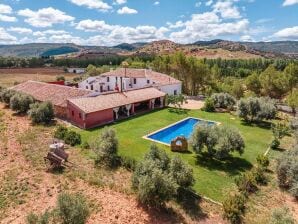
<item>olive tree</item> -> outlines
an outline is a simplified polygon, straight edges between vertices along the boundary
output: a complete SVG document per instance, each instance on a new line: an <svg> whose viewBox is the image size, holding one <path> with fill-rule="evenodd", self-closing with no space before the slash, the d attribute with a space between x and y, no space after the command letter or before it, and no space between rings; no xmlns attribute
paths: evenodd
<svg viewBox="0 0 298 224"><path fill-rule="evenodd" d="M9 89L5 89L1 91L1 95L0 96L1 102L6 103L4 104L9 105L10 103L10 101L11 97L15 95L16 93L16 91L14 90Z"/></svg>
<svg viewBox="0 0 298 224"><path fill-rule="evenodd" d="M26 94L15 93L10 99L10 108L15 111L21 113L26 113L30 108L30 104L33 104L34 102L34 98Z"/></svg>
<svg viewBox="0 0 298 224"><path fill-rule="evenodd" d="M118 150L118 140L116 136L116 131L115 133L114 129L109 128L105 128L100 135L98 139L94 142L93 147L94 150L97 156L96 161L95 159L96 164L100 164L110 168L116 166L119 161Z"/></svg>
<svg viewBox="0 0 298 224"><path fill-rule="evenodd" d="M215 93L213 94L212 94L211 98L214 102L216 108L219 108L228 109L232 110L233 108L236 104L236 99L231 95L227 93Z"/></svg>
<svg viewBox="0 0 298 224"><path fill-rule="evenodd" d="M29 115L33 123L39 124L44 123L42 124L47 124L51 122L53 120L54 116L54 111L53 106L51 102L44 102L42 103L35 103L30 105L30 109L28 112Z"/></svg>
<svg viewBox="0 0 298 224"><path fill-rule="evenodd" d="M232 152L237 151L240 155L244 152L245 144L243 139L238 130L234 128L228 126L224 126L210 125L207 122L202 124L198 125L193 133L190 141L193 149L197 154L203 154L206 152L212 157L219 159L224 159L230 156Z"/></svg>
<svg viewBox="0 0 298 224"><path fill-rule="evenodd" d="M277 208L273 210L270 219L270 224L295 224L295 221L291 212L288 207L280 207L282 208Z"/></svg>

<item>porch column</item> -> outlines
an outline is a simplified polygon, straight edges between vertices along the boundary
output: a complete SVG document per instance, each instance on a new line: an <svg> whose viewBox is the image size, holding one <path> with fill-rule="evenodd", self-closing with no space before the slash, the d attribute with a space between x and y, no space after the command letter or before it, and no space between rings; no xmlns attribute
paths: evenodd
<svg viewBox="0 0 298 224"><path fill-rule="evenodd" d="M136 105L132 104L131 114L134 114L135 112L135 106Z"/></svg>
<svg viewBox="0 0 298 224"><path fill-rule="evenodd" d="M132 108L132 104L129 104L125 106L127 111L127 115L129 118L130 114L130 109Z"/></svg>
<svg viewBox="0 0 298 224"><path fill-rule="evenodd" d="M164 97L160 97L160 106L161 108L164 107Z"/></svg>
<svg viewBox="0 0 298 224"><path fill-rule="evenodd" d="M118 113L120 108L121 107L116 107L118 108L113 108L113 112L114 110L116 117L116 121L119 117Z"/></svg>
<svg viewBox="0 0 298 224"><path fill-rule="evenodd" d="M151 108L154 109L155 107L155 103L156 99L152 99L151 102Z"/></svg>

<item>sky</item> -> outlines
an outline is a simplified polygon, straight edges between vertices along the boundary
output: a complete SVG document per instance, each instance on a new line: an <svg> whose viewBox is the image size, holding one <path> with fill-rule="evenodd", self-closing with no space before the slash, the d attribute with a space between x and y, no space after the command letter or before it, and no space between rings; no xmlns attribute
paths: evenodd
<svg viewBox="0 0 298 224"><path fill-rule="evenodd" d="M266 41L289 40L298 40L298 0L0 0L0 44L50 43L73 43L81 45L112 46L123 43L147 42L166 39L179 43L191 43L201 40L223 39L237 41Z"/></svg>

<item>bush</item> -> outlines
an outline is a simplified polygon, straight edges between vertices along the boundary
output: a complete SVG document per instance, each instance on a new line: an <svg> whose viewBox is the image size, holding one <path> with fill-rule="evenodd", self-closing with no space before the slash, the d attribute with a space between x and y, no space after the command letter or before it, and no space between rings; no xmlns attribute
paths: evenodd
<svg viewBox="0 0 298 224"><path fill-rule="evenodd" d="M253 122L265 120L269 120L274 119L277 113L277 109L274 103L274 101L269 98L262 98L250 97L246 99L240 99L238 102L238 108L237 112L239 117L244 119L246 121Z"/></svg>
<svg viewBox="0 0 298 224"><path fill-rule="evenodd" d="M206 122L202 124L198 125L193 133L190 141L194 151L198 154L204 154L204 149L206 149L209 155L218 159L224 159L230 156L232 152L237 151L241 155L244 151L245 144L243 139L238 130L234 128L227 126L208 125Z"/></svg>
<svg viewBox="0 0 298 224"><path fill-rule="evenodd" d="M262 167L255 167L249 172L252 172L254 178L257 184L259 184L263 185L267 184L267 178L265 174L265 169Z"/></svg>
<svg viewBox="0 0 298 224"><path fill-rule="evenodd" d="M5 103L7 105L11 104L10 103L10 101L11 97L15 95L16 93L16 91L10 89L6 89L2 91L1 94L0 99L1 97L1 102Z"/></svg>
<svg viewBox="0 0 298 224"><path fill-rule="evenodd" d="M235 178L235 182L238 188L238 190L246 195L247 194L256 192L257 188L257 184L255 178L255 177L252 172L245 172L245 173Z"/></svg>
<svg viewBox="0 0 298 224"><path fill-rule="evenodd" d="M280 141L278 139L274 138L271 143L270 146L272 149L278 149L280 145Z"/></svg>
<svg viewBox="0 0 298 224"><path fill-rule="evenodd" d="M56 79L58 81L65 81L65 77L61 75L62 76L57 76Z"/></svg>
<svg viewBox="0 0 298 224"><path fill-rule="evenodd" d="M37 214L31 213L29 214L26 219L27 223L28 224L49 224L50 222L50 221L52 214L48 211L46 211L46 212L40 215L35 215Z"/></svg>
<svg viewBox="0 0 298 224"><path fill-rule="evenodd" d="M293 182L290 189L289 188L289 193L295 198L296 198L297 201L298 199L298 181L294 181L296 182Z"/></svg>
<svg viewBox="0 0 298 224"><path fill-rule="evenodd" d="M81 148L84 149L90 149L90 146L88 142L84 141L81 145Z"/></svg>
<svg viewBox="0 0 298 224"><path fill-rule="evenodd" d="M77 133L74 131L67 131L65 135L65 136L64 140L66 144L73 146L81 144L81 135Z"/></svg>
<svg viewBox="0 0 298 224"><path fill-rule="evenodd" d="M296 145L296 149L290 150L284 153L277 161L277 174L279 186L289 191L293 196L297 198L297 193L298 173L298 162L297 164L298 158L298 148Z"/></svg>
<svg viewBox="0 0 298 224"><path fill-rule="evenodd" d="M68 130L67 128L61 125L58 125L58 126L55 131L54 136L55 138L59 139L64 140L66 135L68 131Z"/></svg>
<svg viewBox="0 0 298 224"><path fill-rule="evenodd" d="M264 168L267 168L269 166L270 162L268 157L262 154L261 154L257 156L256 161L257 159L257 163L260 167Z"/></svg>
<svg viewBox="0 0 298 224"><path fill-rule="evenodd" d="M89 207L85 199L82 195L78 194L73 194L63 193L58 196L58 198L57 211L62 220L62 223L67 224L84 224L86 221L90 213Z"/></svg>
<svg viewBox="0 0 298 224"><path fill-rule="evenodd" d="M109 128L105 128L98 139L95 143L93 148L95 152L97 157L95 162L104 166L111 168L116 166L119 164L118 147L118 139L116 138L116 134L114 130L114 129Z"/></svg>
<svg viewBox="0 0 298 224"><path fill-rule="evenodd" d="M212 99L214 103L216 108L220 108L232 110L236 103L236 99L234 97L227 93L214 93L216 94L212 94L211 99Z"/></svg>
<svg viewBox="0 0 298 224"><path fill-rule="evenodd" d="M28 112L29 115L33 123L39 124L44 123L42 124L47 124L51 122L54 117L54 112L53 107L51 102L45 102L41 103L35 103L30 105L30 109Z"/></svg>
<svg viewBox="0 0 298 224"><path fill-rule="evenodd" d="M241 223L242 217L245 210L245 202L246 200L244 196L240 194L241 195L234 195L227 197L223 203L223 217L228 220L233 224L237 224Z"/></svg>
<svg viewBox="0 0 298 224"><path fill-rule="evenodd" d="M134 171L137 165L137 161L134 159L129 157L121 156L120 161L121 159L121 166L125 167L127 170Z"/></svg>
<svg viewBox="0 0 298 224"><path fill-rule="evenodd" d="M283 207L281 208L274 209L271 215L270 224L295 224L295 221L288 207Z"/></svg>
<svg viewBox="0 0 298 224"><path fill-rule="evenodd" d="M215 111L215 107L214 100L211 98L207 98L205 101L204 105L203 110L207 112L213 112Z"/></svg>
<svg viewBox="0 0 298 224"><path fill-rule="evenodd" d="M30 96L26 94L22 94L16 93L10 99L10 108L15 111L21 113L26 113L30 108L30 104L32 104L34 103L34 99Z"/></svg>

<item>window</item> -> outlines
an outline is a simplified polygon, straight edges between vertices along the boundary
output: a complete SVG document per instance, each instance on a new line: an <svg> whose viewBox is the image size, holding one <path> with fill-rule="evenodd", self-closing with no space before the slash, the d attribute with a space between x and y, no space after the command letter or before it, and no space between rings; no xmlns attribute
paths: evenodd
<svg viewBox="0 0 298 224"><path fill-rule="evenodd" d="M137 79L135 77L133 81L135 85L136 83L137 85Z"/></svg>
<svg viewBox="0 0 298 224"><path fill-rule="evenodd" d="M110 80L110 77L107 77L107 82L111 81Z"/></svg>
<svg viewBox="0 0 298 224"><path fill-rule="evenodd" d="M72 116L74 116L74 111L72 111Z"/></svg>
<svg viewBox="0 0 298 224"><path fill-rule="evenodd" d="M80 112L79 115L80 120L82 117Z"/></svg>
<svg viewBox="0 0 298 224"><path fill-rule="evenodd" d="M86 86L86 89L88 89L88 86Z"/></svg>
<svg viewBox="0 0 298 224"><path fill-rule="evenodd" d="M174 90L174 95L177 95L177 90Z"/></svg>
<svg viewBox="0 0 298 224"><path fill-rule="evenodd" d="M150 80L147 80L147 84L150 84Z"/></svg>
<svg viewBox="0 0 298 224"><path fill-rule="evenodd" d="M110 86L108 86L108 91L110 91Z"/></svg>
<svg viewBox="0 0 298 224"><path fill-rule="evenodd" d="M93 90L93 85L91 85L91 90Z"/></svg>

